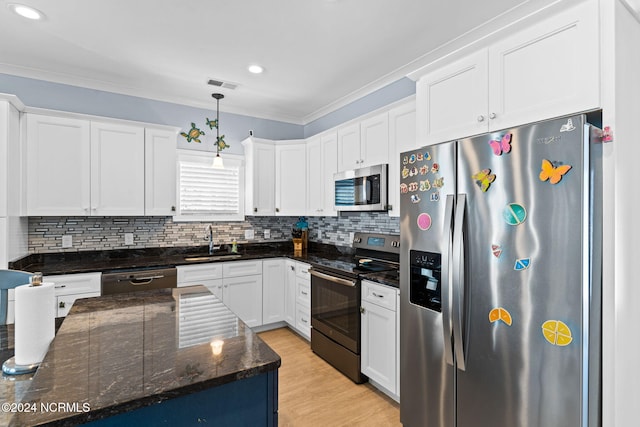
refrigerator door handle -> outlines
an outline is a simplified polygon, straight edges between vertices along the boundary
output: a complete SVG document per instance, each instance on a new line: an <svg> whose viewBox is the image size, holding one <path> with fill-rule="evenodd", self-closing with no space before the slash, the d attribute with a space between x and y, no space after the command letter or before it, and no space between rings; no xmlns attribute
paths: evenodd
<svg viewBox="0 0 640 427"><path fill-rule="evenodd" d="M466 194L459 194L457 199L454 223L453 240L452 265L452 317L455 355L457 368L462 371L466 371L466 342L464 339L464 332L465 286L465 249L464 245L465 241L465 228L466 198Z"/></svg>
<svg viewBox="0 0 640 427"><path fill-rule="evenodd" d="M447 195L446 198L443 237L446 239L442 256L441 278L442 282L441 293L443 332L445 360L448 365L454 366L452 335L452 326L451 307L452 295L451 270L452 250L454 202L454 195Z"/></svg>

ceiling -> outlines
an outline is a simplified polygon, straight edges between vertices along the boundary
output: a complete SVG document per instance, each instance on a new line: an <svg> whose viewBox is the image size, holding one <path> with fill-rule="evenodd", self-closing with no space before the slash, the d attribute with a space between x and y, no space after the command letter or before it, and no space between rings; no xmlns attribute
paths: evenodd
<svg viewBox="0 0 640 427"><path fill-rule="evenodd" d="M76 0L0 0L0 26L4 35L0 40L0 72L205 108L216 105L210 93L224 93L221 110L294 123L305 124L357 98L405 76L424 55L527 0L375 0L118 0L98 1ZM43 21L30 21L16 15L6 6L11 2L19 2L40 9L46 16ZM209 78L237 84L234 90L217 88L207 85ZM264 67L264 73L254 76L246 68L255 63Z"/></svg>

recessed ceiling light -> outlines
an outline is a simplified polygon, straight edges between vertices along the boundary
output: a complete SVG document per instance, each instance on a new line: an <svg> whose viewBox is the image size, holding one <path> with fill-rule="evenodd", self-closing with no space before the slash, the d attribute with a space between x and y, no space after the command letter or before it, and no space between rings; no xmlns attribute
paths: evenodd
<svg viewBox="0 0 640 427"><path fill-rule="evenodd" d="M255 65L250 65L248 68L249 72L256 74L259 74L263 72L264 70L262 66L253 64Z"/></svg>
<svg viewBox="0 0 640 427"><path fill-rule="evenodd" d="M25 18L32 20L41 20L44 18L44 14L38 10L29 6L18 4L13 3L7 5L13 12Z"/></svg>

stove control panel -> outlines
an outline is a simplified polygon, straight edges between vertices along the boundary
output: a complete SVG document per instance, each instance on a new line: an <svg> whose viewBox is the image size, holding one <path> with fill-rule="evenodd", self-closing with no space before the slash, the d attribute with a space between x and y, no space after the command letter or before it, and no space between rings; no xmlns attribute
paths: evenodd
<svg viewBox="0 0 640 427"><path fill-rule="evenodd" d="M361 233L359 232L354 234L353 247L357 249L361 249L385 252L399 254L400 246L400 236L398 235L371 233Z"/></svg>

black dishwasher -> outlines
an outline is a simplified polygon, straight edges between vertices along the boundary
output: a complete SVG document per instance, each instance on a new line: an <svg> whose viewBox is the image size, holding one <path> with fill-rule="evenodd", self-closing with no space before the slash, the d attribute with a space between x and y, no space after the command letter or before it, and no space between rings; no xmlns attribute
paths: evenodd
<svg viewBox="0 0 640 427"><path fill-rule="evenodd" d="M177 275L176 268L163 268L161 269L152 269L121 271L110 273L103 273L101 283L101 295L108 295L156 289L173 288L177 288Z"/></svg>

